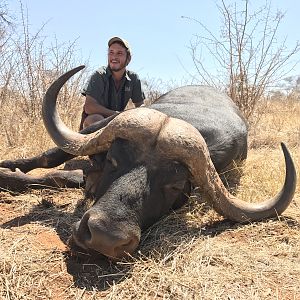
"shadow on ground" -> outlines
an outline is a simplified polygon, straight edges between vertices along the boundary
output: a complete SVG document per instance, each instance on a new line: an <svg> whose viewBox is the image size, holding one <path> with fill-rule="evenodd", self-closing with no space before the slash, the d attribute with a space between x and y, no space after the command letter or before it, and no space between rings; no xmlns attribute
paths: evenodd
<svg viewBox="0 0 300 300"><path fill-rule="evenodd" d="M97 253L87 252L75 246L70 239L71 233L71 227L73 223L80 219L84 211L83 205L79 205L72 211L68 211L69 204L57 205L55 203L44 200L36 205L25 215L16 217L0 225L2 229L9 229L13 227L18 227L35 222L55 229L59 237L64 244L68 245L68 250L63 253L68 273L72 275L75 286L88 291L95 290L103 291L109 288L113 284L119 283L130 276L135 260L141 255L144 259L152 255L154 250L161 257L169 255L170 251L175 250L179 242L185 241L189 242L195 238L208 236L212 237L216 236L225 231L237 229L243 225L232 222L228 220L201 221L198 225L193 225L187 222L187 213L191 211L190 203L177 211L164 218L143 233L140 246L135 257L125 263L120 262L116 263ZM292 219L285 218L285 222L290 226L300 228L299 223ZM210 208L203 206L200 213L197 213L197 217L201 220L201 216L205 217Z"/></svg>

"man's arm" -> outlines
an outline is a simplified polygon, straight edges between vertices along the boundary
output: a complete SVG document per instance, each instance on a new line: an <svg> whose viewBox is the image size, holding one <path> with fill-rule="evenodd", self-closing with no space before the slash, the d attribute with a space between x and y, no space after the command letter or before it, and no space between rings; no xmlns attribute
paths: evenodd
<svg viewBox="0 0 300 300"><path fill-rule="evenodd" d="M143 91L142 88L141 82L137 74L135 74L136 76L135 80L133 82L133 88L131 98L133 103L136 108L141 106L144 104L145 96Z"/></svg>
<svg viewBox="0 0 300 300"><path fill-rule="evenodd" d="M86 98L84 106L84 111L88 114L99 114L105 117L107 117L113 115L117 113L117 111L111 110L107 108L102 105L98 104L96 100L92 97L88 95L86 95Z"/></svg>

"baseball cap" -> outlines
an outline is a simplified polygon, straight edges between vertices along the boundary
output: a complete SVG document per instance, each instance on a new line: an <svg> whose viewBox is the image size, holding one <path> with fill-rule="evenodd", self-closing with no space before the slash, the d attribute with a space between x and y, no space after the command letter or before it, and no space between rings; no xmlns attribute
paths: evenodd
<svg viewBox="0 0 300 300"><path fill-rule="evenodd" d="M117 42L122 44L129 52L131 55L131 50L129 44L126 40L116 36L114 37L112 37L108 42L108 47L110 47L113 43Z"/></svg>

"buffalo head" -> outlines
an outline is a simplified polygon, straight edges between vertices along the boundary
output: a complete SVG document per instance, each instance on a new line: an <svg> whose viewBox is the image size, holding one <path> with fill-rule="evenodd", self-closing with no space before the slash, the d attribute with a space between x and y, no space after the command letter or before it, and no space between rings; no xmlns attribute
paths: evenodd
<svg viewBox="0 0 300 300"><path fill-rule="evenodd" d="M272 199L266 200L261 203L250 203L237 199L226 190L219 177L210 158L207 146L201 134L190 124L178 119L172 118L158 111L148 108L139 108L122 112L109 122L107 126L93 133L85 135L72 131L63 124L56 110L56 101L59 90L68 79L84 67L79 67L66 73L53 83L46 93L43 104L43 117L45 125L50 135L56 144L66 152L77 156L84 155L92 156L96 161L104 158L104 166L102 172L93 176L92 188L95 199L95 203L83 216L80 222L73 226L73 237L76 243L83 248L95 250L109 257L120 258L136 249L140 240L141 230L151 225L172 208L178 207L185 201L190 183L207 196L210 205L220 214L234 221L245 222L263 219L281 214L288 206L293 197L296 184L296 176L294 164L286 147L282 144L286 165L286 176L284 185L280 193Z"/></svg>

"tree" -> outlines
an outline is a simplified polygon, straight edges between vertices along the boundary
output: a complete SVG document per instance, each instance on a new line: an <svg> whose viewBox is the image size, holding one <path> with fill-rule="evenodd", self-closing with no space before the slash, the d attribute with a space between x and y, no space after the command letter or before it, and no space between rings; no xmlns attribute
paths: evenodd
<svg viewBox="0 0 300 300"><path fill-rule="evenodd" d="M4 1L0 0L0 54L7 40L7 36L9 32L9 28L12 26L12 22L10 20L11 17L8 14L6 4Z"/></svg>
<svg viewBox="0 0 300 300"><path fill-rule="evenodd" d="M20 13L15 15L11 26L5 10L6 6L2 5L3 1L0 0L0 29L4 29L2 38L0 35L0 106L3 113L0 116L0 124L2 131L6 134L7 146L12 147L36 136L48 136L44 128L41 116L41 111L42 101L46 91L51 83L60 75L83 62L75 41L71 42L60 42L55 38L45 36L43 32L46 24L42 25L37 31L32 32L27 8L25 8L20 0ZM69 126L78 129L83 102L83 99L80 92L87 75L87 69L81 72L68 81L61 90L58 99L58 104L61 109L61 115L64 121ZM44 150L45 144L38 145L33 148Z"/></svg>
<svg viewBox="0 0 300 300"><path fill-rule="evenodd" d="M286 38L281 42L278 41L278 30L285 15L280 11L272 13L271 2L267 0L263 6L251 12L249 0L244 0L241 2L230 4L225 3L225 0L221 0L221 5L218 5L218 10L221 16L222 23L220 28L219 35L213 34L201 21L187 17L183 17L196 22L201 26L204 35L196 35L196 40L191 42L190 49L194 65L197 71L197 75L201 82L225 90L228 94L236 103L247 119L251 116L258 102L268 89L276 84L287 75L294 66L291 59L300 51L300 45L297 41L292 49L288 49L286 45ZM213 60L218 70L216 76L208 73L207 68L202 59L201 53L205 48L209 55Z"/></svg>

